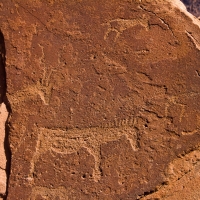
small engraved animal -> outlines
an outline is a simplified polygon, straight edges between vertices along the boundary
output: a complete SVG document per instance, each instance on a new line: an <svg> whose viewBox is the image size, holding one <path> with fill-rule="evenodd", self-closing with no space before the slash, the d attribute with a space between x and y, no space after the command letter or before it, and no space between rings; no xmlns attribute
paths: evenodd
<svg viewBox="0 0 200 200"><path fill-rule="evenodd" d="M133 27L137 25L141 25L142 26L146 29L148 29L149 25L148 23L148 19L144 18L139 18L141 19L115 19L101 25L108 26L107 32L105 34L104 39L106 40L108 37L110 33L111 32L115 32L116 34L116 36L114 40L116 41L125 30Z"/></svg>

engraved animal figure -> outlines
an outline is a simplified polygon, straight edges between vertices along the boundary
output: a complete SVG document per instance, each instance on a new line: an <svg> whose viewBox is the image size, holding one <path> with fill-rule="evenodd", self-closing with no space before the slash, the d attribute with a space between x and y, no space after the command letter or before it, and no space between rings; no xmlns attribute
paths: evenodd
<svg viewBox="0 0 200 200"><path fill-rule="evenodd" d="M149 25L148 23L148 19L144 18L140 18L136 19L115 19L101 25L108 26L108 28L105 34L104 39L106 40L111 32L115 32L116 34L114 41L116 41L125 30L133 27L137 25L141 25L142 26L146 29L148 29Z"/></svg>
<svg viewBox="0 0 200 200"><path fill-rule="evenodd" d="M50 70L49 74L47 75L46 76L46 72L45 70L44 75L41 81L39 82L37 82L36 89L36 90L39 95L41 99L44 103L46 105L48 105L50 100L52 90L53 86L52 82L51 84L50 81L53 71L54 72L57 70Z"/></svg>
<svg viewBox="0 0 200 200"><path fill-rule="evenodd" d="M33 85L29 86L23 90L21 90L15 93L11 98L13 102L14 103L18 103L18 101L26 101L26 99L35 97L35 96L39 95L44 104L45 105L49 105L50 100L52 91L53 85L50 81L52 76L52 73L56 71L57 70L50 70L50 71L47 75L45 71L43 77L40 81L37 81L36 85Z"/></svg>
<svg viewBox="0 0 200 200"><path fill-rule="evenodd" d="M137 151L137 135L133 127L127 126L123 127L113 128L102 128L98 127L94 128L74 129L64 130L56 129L58 130L53 130L46 128L42 128L38 129L38 138L35 155L33 156L31 173L30 175L31 177L34 171L34 166L40 155L45 153L46 151L51 150L51 151L63 154L70 154L76 152L83 147L87 149L90 154L94 156L95 164L93 174L94 180L96 181L100 180L101 175L100 168L101 155L100 150L101 144L111 141L115 141L119 139L124 136L128 139L132 147L133 151Z"/></svg>
<svg viewBox="0 0 200 200"><path fill-rule="evenodd" d="M64 187L60 187L55 189L50 189L46 187L34 187L32 190L31 196L30 196L29 200L36 200L39 195L40 197L41 195L42 199L50 200L54 200L58 199L63 200L68 200L68 192Z"/></svg>

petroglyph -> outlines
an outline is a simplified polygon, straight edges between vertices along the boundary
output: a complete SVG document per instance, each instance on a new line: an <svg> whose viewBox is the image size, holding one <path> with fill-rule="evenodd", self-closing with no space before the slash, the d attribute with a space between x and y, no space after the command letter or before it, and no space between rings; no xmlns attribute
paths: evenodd
<svg viewBox="0 0 200 200"><path fill-rule="evenodd" d="M184 135L193 135L199 132L200 129L198 127L196 130L190 131L182 131L181 134Z"/></svg>
<svg viewBox="0 0 200 200"><path fill-rule="evenodd" d="M146 29L147 31L149 26L148 22L148 18L143 17L145 18L131 19L114 19L108 22L102 24L103 26L107 26L108 28L104 36L104 40L106 40L111 32L115 32L116 34L114 41L116 41L124 31L130 28L132 28L136 26L136 25L140 25Z"/></svg>
<svg viewBox="0 0 200 200"><path fill-rule="evenodd" d="M41 49L41 54L42 54L39 59L38 59L41 66L43 66L43 75L42 79L37 81L35 85L31 85L27 87L26 88L16 92L15 94L11 96L12 102L18 104L18 102L22 102L27 100L28 99L32 99L38 96L40 97L44 104L44 105L48 105L50 101L53 85L53 84L51 81L52 75L53 77L53 72L57 71L55 70L53 70L51 66L49 67L50 69L47 73L47 68L44 63L45 61L44 47L42 45L38 44L38 45Z"/></svg>
<svg viewBox="0 0 200 200"><path fill-rule="evenodd" d="M37 81L36 85L32 85L24 89L17 92L13 95L12 94L11 100L12 98L13 103L17 103L20 101L25 101L29 99L31 99L37 97L38 94L44 104L45 105L49 105L50 100L53 86L53 82L52 84L51 81L52 73L56 71L57 70L50 70L50 71L47 76L45 70L44 75L41 81Z"/></svg>
<svg viewBox="0 0 200 200"><path fill-rule="evenodd" d="M96 60L96 65L94 66L96 73L101 74L122 74L127 72L127 70L126 66L125 66L114 60L108 57L104 54L101 54L100 56L96 58L97 62Z"/></svg>
<svg viewBox="0 0 200 200"><path fill-rule="evenodd" d="M188 37L196 47L199 51L200 49L200 41L199 41L193 36L191 32L189 32L186 30L185 32Z"/></svg>
<svg viewBox="0 0 200 200"><path fill-rule="evenodd" d="M57 71L55 70L50 70L49 74L47 75L46 76L47 72L45 71L44 70L44 75L42 80L37 82L36 89L37 92L44 103L46 105L48 105L50 100L52 88L53 88L53 83L50 83L50 80L53 72Z"/></svg>
<svg viewBox="0 0 200 200"><path fill-rule="evenodd" d="M100 126L103 128L117 128L115 127L119 128L122 127L120 128L127 127L134 127L136 125L137 121L137 116L135 117L136 116L132 116L128 117L124 119L119 119L115 118L113 121L106 123L104 123Z"/></svg>
<svg viewBox="0 0 200 200"><path fill-rule="evenodd" d="M42 197L42 199L50 200L54 200L58 199L63 200L68 200L68 197L69 191L67 191L64 187L60 187L55 189L51 189L44 187L37 187L37 186L32 189L32 191L31 195L29 199L30 200L35 200L39 198L37 197Z"/></svg>
<svg viewBox="0 0 200 200"><path fill-rule="evenodd" d="M165 109L165 115L166 117L169 116L169 108L171 105L175 105L181 108L179 109L181 110L179 114L179 122L181 122L185 112L185 109L186 105L179 103L178 102L178 98L180 97L176 96L170 96L172 97L168 97L168 101L169 100L166 104Z"/></svg>
<svg viewBox="0 0 200 200"><path fill-rule="evenodd" d="M50 150L57 153L64 154L70 154L76 152L82 148L86 148L89 153L94 156L95 164L93 174L94 181L100 180L101 174L100 169L101 161L101 157L100 148L102 144L107 142L119 140L123 135L129 141L133 151L137 151L138 147L137 146L137 135L133 127L127 126L116 128L100 128L98 127L94 128L74 129L64 130L58 129L54 130L46 128L40 128L37 130L38 134L38 139L35 153L32 160L32 166L30 176L31 177L34 171L34 167L39 157L47 151Z"/></svg>

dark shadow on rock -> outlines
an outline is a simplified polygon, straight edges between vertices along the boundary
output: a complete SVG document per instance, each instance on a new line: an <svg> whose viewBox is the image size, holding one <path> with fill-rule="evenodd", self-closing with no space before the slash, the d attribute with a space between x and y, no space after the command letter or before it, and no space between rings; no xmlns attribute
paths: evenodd
<svg viewBox="0 0 200 200"><path fill-rule="evenodd" d="M182 0L182 1L184 4L189 6L190 4L190 0Z"/></svg>
<svg viewBox="0 0 200 200"><path fill-rule="evenodd" d="M6 94L6 79L5 64L5 53L6 53L5 49L5 45L4 38L2 32L0 32L0 104L2 103L4 98Z"/></svg>
<svg viewBox="0 0 200 200"><path fill-rule="evenodd" d="M189 12L193 14L194 16L199 17L200 17L200 0L181 0L185 5L188 11Z"/></svg>
<svg viewBox="0 0 200 200"><path fill-rule="evenodd" d="M0 105L1 103L5 103L5 104L10 116L11 110L11 108L8 100L6 96L7 87L6 80L6 68L5 70L6 64L6 51L4 37L1 31L0 32ZM6 134L5 135L4 147L7 161L6 165L7 181L7 188L8 188L8 184L10 172L11 158L11 154L9 142L9 137L8 139L9 133L9 128L8 119L5 125ZM3 198L5 200L7 199L7 195L8 189L6 191L6 194L0 197Z"/></svg>

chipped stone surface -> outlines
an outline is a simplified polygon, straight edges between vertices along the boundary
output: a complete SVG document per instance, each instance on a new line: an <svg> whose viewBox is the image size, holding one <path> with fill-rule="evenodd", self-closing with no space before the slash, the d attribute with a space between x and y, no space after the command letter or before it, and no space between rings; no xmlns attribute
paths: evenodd
<svg viewBox="0 0 200 200"><path fill-rule="evenodd" d="M7 161L5 151L5 146L4 148L5 142L5 123L7 119L8 115L8 113L6 107L4 103L3 102L0 106L0 194L5 194L6 192L7 179L6 170L6 165Z"/></svg>
<svg viewBox="0 0 200 200"><path fill-rule="evenodd" d="M5 150L4 146L5 136L5 123L7 119L8 115L8 112L4 103L3 102L0 106L0 152L2 152L2 154L0 154L0 168L5 170L6 168L6 161Z"/></svg>
<svg viewBox="0 0 200 200"><path fill-rule="evenodd" d="M120 1L65 1L61 0L47 1L39 1L7 0L0 3L0 27L5 38L6 50L7 96L11 109L9 120L9 139L12 157L7 199L28 199L32 200L45 199L143 199L154 198L166 198L170 191L174 199L176 198L175 188L180 193L178 183L185 185L189 183L192 192L197 179L199 171L200 121L200 71L199 67L200 53L200 23L195 17L188 13L183 5L179 8L181 2L177 1L124 0ZM197 197L199 193L192 193L193 197ZM194 182L187 177L195 177Z"/></svg>
<svg viewBox="0 0 200 200"><path fill-rule="evenodd" d="M0 194L3 195L6 193L7 179L6 171L1 169L0 170Z"/></svg>

